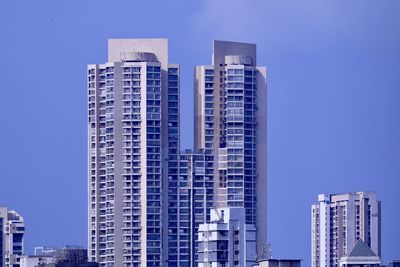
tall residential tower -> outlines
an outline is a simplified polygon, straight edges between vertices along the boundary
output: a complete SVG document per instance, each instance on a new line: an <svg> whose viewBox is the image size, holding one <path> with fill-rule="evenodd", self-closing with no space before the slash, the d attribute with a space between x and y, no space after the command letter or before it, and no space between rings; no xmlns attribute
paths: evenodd
<svg viewBox="0 0 400 267"><path fill-rule="evenodd" d="M88 115L89 171L88 177L89 195L89 231L88 250L89 260L99 262L101 266L161 266L166 261L168 238L168 209L169 181L177 179L179 139L179 66L168 64L168 45L166 39L110 39L108 45L108 63L88 66L88 83L89 111ZM172 168L168 168L169 161L173 164Z"/></svg>
<svg viewBox="0 0 400 267"><path fill-rule="evenodd" d="M194 145L196 151L203 150L206 157L206 174L213 180L214 200L215 207L245 207L245 224L254 224L257 228L257 245L261 246L267 243L266 231L267 225L267 185L266 158L266 68L257 66L256 61L256 45L243 43L220 41L214 41L212 65L197 66L195 70L195 94L194 111L195 117L194 126L195 136Z"/></svg>

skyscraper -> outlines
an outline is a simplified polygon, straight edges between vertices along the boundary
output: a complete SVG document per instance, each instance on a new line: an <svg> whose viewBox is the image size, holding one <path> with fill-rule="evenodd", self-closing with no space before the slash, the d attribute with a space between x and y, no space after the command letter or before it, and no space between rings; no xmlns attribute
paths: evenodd
<svg viewBox="0 0 400 267"><path fill-rule="evenodd" d="M214 41L212 65L197 66L195 70L195 115L194 128L195 134L194 145L196 151L203 150L205 154L206 174L214 182L214 203L216 207L245 207L246 224L255 224L257 228L257 245L261 246L267 243L266 231L267 223L266 216L267 210L266 141L266 68L256 66L256 45L243 43L219 41Z"/></svg>
<svg viewBox="0 0 400 267"><path fill-rule="evenodd" d="M180 69L178 65L168 64L168 47L166 39L110 39L108 49L108 63L88 65L88 132L89 154L88 162L89 212L89 229L88 252L89 260L99 262L101 266L197 266L198 231L199 225L209 222L211 207L241 207L245 209L244 216L245 223L257 226L258 245L266 244L266 68L256 66L256 45L216 41L214 45L213 65L196 67L195 98L195 150L180 153L179 96L179 86Z"/></svg>
<svg viewBox="0 0 400 267"><path fill-rule="evenodd" d="M318 196L319 203L312 206L312 266L315 267L339 266L339 260L351 251L359 239L363 240L368 247L378 256L381 255L380 222L380 202L377 201L375 193L369 192L359 192L355 193L326 195L322 194Z"/></svg>
<svg viewBox="0 0 400 267"><path fill-rule="evenodd" d="M179 65L168 65L168 45L166 39L110 39L108 45L108 63L88 66L88 104L89 180L89 229L88 252L90 261L98 261L101 266L161 266L166 257L163 258L163 242L167 242L167 230L164 226L168 223L168 210L167 206L169 179L177 179L177 168L179 141ZM169 161L175 168L168 168Z"/></svg>
<svg viewBox="0 0 400 267"><path fill-rule="evenodd" d="M10 211L4 207L0 207L0 267L8 267L19 266L20 262L20 258L24 251L24 237L25 227L23 218L15 211Z"/></svg>

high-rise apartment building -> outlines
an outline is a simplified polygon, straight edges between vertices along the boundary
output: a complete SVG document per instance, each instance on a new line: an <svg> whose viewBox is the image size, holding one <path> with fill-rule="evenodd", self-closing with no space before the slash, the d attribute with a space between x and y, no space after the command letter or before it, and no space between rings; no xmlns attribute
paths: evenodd
<svg viewBox="0 0 400 267"><path fill-rule="evenodd" d="M110 39L108 46L108 63L88 65L88 134L89 152L88 165L89 209L88 220L89 230L88 251L89 261L99 262L100 266L198 266L198 225L209 222L211 207L242 207L245 211L243 215L246 224L257 225L258 243L264 245L266 241L266 68L256 66L256 46L251 44L215 41L214 47L213 65L196 67L195 98L195 150L180 153L179 96L180 67L168 63L168 46L166 39Z"/></svg>
<svg viewBox="0 0 400 267"><path fill-rule="evenodd" d="M12 210L10 211L4 207L0 207L0 267L9 267L20 266L20 258L24 251L24 241L23 239L25 230L24 221L22 217L17 212Z"/></svg>
<svg viewBox="0 0 400 267"><path fill-rule="evenodd" d="M318 196L319 203L312 206L312 267L318 267L339 266L339 262L341 258L349 253L356 244L359 239L363 240L368 247L378 256L381 256L380 218L380 202L377 201L375 193L369 192L356 192L358 193L338 194L326 195L322 194Z"/></svg>
<svg viewBox="0 0 400 267"><path fill-rule="evenodd" d="M168 246L168 208L169 180L177 181L179 138L179 66L168 64L168 45L166 39L110 39L108 45L108 63L88 66L88 112L89 171L88 175L89 197L89 233L88 248L89 260L99 262L101 266L161 266L167 259L168 251L161 251Z"/></svg>
<svg viewBox="0 0 400 267"><path fill-rule="evenodd" d="M211 210L211 217L210 221L199 226L198 241L198 267L204 267L208 266L217 267L223 267L234 266L251 267L256 261L256 230L254 224L246 224L245 219L245 209L242 207L231 207L229 208L219 208Z"/></svg>
<svg viewBox="0 0 400 267"><path fill-rule="evenodd" d="M247 224L255 224L257 228L257 244L261 246L267 243L266 230L267 199L266 146L266 68L257 66L256 61L256 45L243 43L219 41L214 41L212 65L197 66L195 70L195 119L194 126L195 136L194 145L196 151L201 150L205 152L206 175L212 179L214 184L214 202L216 207L245 207L245 218Z"/></svg>

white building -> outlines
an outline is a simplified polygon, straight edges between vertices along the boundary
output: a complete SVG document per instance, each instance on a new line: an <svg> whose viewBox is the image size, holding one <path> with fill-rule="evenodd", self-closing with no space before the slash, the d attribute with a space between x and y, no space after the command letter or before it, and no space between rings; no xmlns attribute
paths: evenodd
<svg viewBox="0 0 400 267"><path fill-rule="evenodd" d="M47 264L56 263L56 259L54 257L48 256L31 256L25 255L21 257L20 263L20 267L34 267L43 266Z"/></svg>
<svg viewBox="0 0 400 267"><path fill-rule="evenodd" d="M24 252L24 241L23 241L25 229L23 217L19 215L16 211L10 211L4 207L0 207L0 267L8 267L19 266L21 256Z"/></svg>
<svg viewBox="0 0 400 267"><path fill-rule="evenodd" d="M348 253L355 245L359 239L363 240L378 257L381 253L380 224L380 202L377 201L375 193L369 192L358 192L355 193L326 195L322 194L318 196L319 203L312 206L312 267L318 267L339 266L339 260Z"/></svg>
<svg viewBox="0 0 400 267"><path fill-rule="evenodd" d="M57 252L58 248L53 247L41 246L39 247L35 247L34 250L34 255L37 256L49 256L53 257Z"/></svg>
<svg viewBox="0 0 400 267"><path fill-rule="evenodd" d="M233 266L250 267L255 263L256 257L256 230L254 226L245 222L245 208L234 208L219 208L211 210L211 223L200 224L198 236L198 261L199 267L223 267Z"/></svg>

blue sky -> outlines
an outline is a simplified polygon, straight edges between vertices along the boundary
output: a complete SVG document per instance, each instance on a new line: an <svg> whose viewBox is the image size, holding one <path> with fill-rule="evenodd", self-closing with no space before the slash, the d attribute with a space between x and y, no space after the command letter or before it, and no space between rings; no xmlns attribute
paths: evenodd
<svg viewBox="0 0 400 267"><path fill-rule="evenodd" d="M106 62L108 38L169 37L170 62L182 64L182 148L192 147L192 84L193 66L211 63L212 40L217 39L257 43L258 64L268 66L268 121L269 237L275 257L294 257L304 259L304 266L310 266L310 205L316 201L318 193L335 193L366 190L375 191L382 202L382 246L384 260L400 258L400 163L400 15L400 2L396 0L311 1L267 0L141 1L3 1L0 5L0 56L1 142L0 165L0 204L18 210L24 217L27 225L26 244L27 252L32 252L34 246L76 244L86 246L86 64Z"/></svg>

